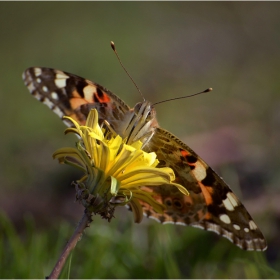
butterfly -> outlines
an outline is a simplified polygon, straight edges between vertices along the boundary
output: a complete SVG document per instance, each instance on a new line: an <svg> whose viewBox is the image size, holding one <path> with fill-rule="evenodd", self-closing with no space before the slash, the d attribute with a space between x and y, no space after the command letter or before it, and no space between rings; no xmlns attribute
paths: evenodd
<svg viewBox="0 0 280 280"><path fill-rule="evenodd" d="M119 97L100 85L75 75L55 69L34 67L26 70L23 74L23 81L33 96L54 111L61 119L65 116L69 116L80 124L84 124L91 109L96 108L99 113L100 122L108 121L111 127L121 136L127 139L127 144L140 139L144 144L144 151L149 152L155 152L159 161L158 167L169 167L173 169L176 177L175 182L184 186L190 192L189 196L184 195L175 188L168 185L163 185L155 187L143 186L142 188L152 192L155 199L167 207L163 214L159 214L147 203L141 202L144 215L164 224L168 223L192 226L214 232L228 239L242 249L262 251L267 249L267 245L262 233L244 206L230 188L193 150L171 133L159 127L156 117L156 112L150 102L144 101L131 108L122 101ZM64 119L65 125L72 125Z"/></svg>

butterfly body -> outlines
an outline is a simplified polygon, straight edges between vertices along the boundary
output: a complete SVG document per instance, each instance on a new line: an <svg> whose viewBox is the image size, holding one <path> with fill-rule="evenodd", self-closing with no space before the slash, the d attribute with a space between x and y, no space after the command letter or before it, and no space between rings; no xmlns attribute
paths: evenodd
<svg viewBox="0 0 280 280"><path fill-rule="evenodd" d="M81 124L85 123L89 111L94 108L98 110L100 122L107 121L117 134L127 139L128 144L140 139L144 144L144 150L148 152L155 152L159 161L158 167L171 167L176 175L176 182L184 186L189 191L190 195L186 196L170 185L152 186L143 186L142 188L153 193L154 198L166 207L164 214L158 214L149 204L142 202L141 204L145 215L162 223L172 223L191 226L215 232L225 237L242 249L249 250L265 250L267 246L265 239L246 209L229 187L193 150L171 133L159 127L156 117L156 112L150 102L144 101L131 108L113 93L98 84L69 73L48 68L36 68L28 68L23 75L24 82L33 96L48 106L61 118L66 115L71 117ZM71 125L67 120L63 120L67 125Z"/></svg>

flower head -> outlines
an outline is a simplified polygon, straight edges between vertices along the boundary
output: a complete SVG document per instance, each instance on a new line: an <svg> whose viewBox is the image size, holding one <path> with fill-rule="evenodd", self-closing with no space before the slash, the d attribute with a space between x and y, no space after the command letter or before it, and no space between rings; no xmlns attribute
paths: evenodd
<svg viewBox="0 0 280 280"><path fill-rule="evenodd" d="M143 145L141 141L137 141L129 145L126 144L126 140L115 134L107 123L106 129L100 127L98 123L98 110L92 109L89 114L85 126L81 126L75 121L69 117L65 117L74 124L74 128L67 128L65 133L71 132L77 134L80 138L76 145L76 148L63 148L56 151L53 156L61 163L69 164L78 168L84 172L84 176L75 183L77 192L75 197L86 207L89 212L99 214L104 218L110 220L113 216L114 209L118 205L124 205L129 203L134 213L135 221L140 222L143 214L141 206L138 200L144 201L151 205L156 211L162 213L166 207L153 199L153 192L148 192L140 188L143 186L156 186L164 184L170 184L177 188L182 192L188 196L188 193L184 187L178 184L171 182L175 180L173 169L167 167L157 168L158 161L155 153L147 153L141 149Z"/></svg>

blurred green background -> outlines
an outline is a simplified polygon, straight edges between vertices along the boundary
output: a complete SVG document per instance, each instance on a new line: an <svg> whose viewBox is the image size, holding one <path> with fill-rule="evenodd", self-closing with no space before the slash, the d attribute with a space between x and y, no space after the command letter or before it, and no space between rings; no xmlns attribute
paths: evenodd
<svg viewBox="0 0 280 280"><path fill-rule="evenodd" d="M72 256L69 275L66 267L61 277L80 278L280 278L280 272L280 214L279 202L280 118L280 51L280 2L58 2L0 2L0 79L1 129L0 170L1 186L0 205L2 213L0 221L0 278L42 278L50 273L63 247L72 233L83 212L82 207L75 202L75 195L71 182L81 176L68 166L61 166L52 159L52 153L58 148L75 144L75 136L64 136L64 125L55 114L32 97L22 82L21 75L26 68L33 66L43 66L63 70L86 78L101 84L115 93L131 106L140 101L141 97L119 64L110 46L110 40L114 41L123 62L146 98L154 102L195 93L212 86L214 91L193 98L161 104L156 107L161 126L177 135L193 149L221 175L243 202L264 234L268 242L268 249L265 253L244 252L226 240L212 233L189 227L162 225L147 219L139 225L133 223L132 214L124 209L117 209L115 218L110 224L96 217L93 223L77 246Z"/></svg>

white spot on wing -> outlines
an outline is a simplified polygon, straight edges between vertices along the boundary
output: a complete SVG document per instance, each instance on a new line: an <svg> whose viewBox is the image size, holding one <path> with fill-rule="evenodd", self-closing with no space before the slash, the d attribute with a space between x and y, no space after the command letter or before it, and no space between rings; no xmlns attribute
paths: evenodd
<svg viewBox="0 0 280 280"><path fill-rule="evenodd" d="M58 70L55 71L56 74L55 79L54 81L56 85L58 88L62 88L66 86L66 80L70 77L63 72Z"/></svg>
<svg viewBox="0 0 280 280"><path fill-rule="evenodd" d="M227 197L224 201L223 199L223 203L225 207L228 211L233 211L238 205L239 204L238 201L237 197L232 193L230 192L227 193Z"/></svg>
<svg viewBox="0 0 280 280"><path fill-rule="evenodd" d="M250 251L254 250L253 242L255 241L258 242L258 240L256 239L252 240L246 240L247 245L247 249L246 250Z"/></svg>
<svg viewBox="0 0 280 280"><path fill-rule="evenodd" d="M186 224L187 223L179 222L174 223L177 225L181 225L185 226Z"/></svg>
<svg viewBox="0 0 280 280"><path fill-rule="evenodd" d="M61 119L64 115L64 114L62 110L58 107L56 107L52 109L54 113L56 113Z"/></svg>
<svg viewBox="0 0 280 280"><path fill-rule="evenodd" d="M233 234L230 232L226 230L226 231L223 232L222 236L226 238L230 241L233 242Z"/></svg>
<svg viewBox="0 0 280 280"><path fill-rule="evenodd" d="M209 231L216 232L214 233L221 234L221 230L220 232L221 227L215 224L213 224L207 223L207 228L205 228Z"/></svg>
<svg viewBox="0 0 280 280"><path fill-rule="evenodd" d="M227 214L223 214L219 216L220 220L225 223L228 224L232 223L231 222L230 218Z"/></svg>
<svg viewBox="0 0 280 280"><path fill-rule="evenodd" d="M158 222L160 222L160 220L153 216L149 216L149 218L154 220ZM146 217L148 216L144 213L144 214Z"/></svg>
<svg viewBox="0 0 280 280"><path fill-rule="evenodd" d="M244 228L244 231L248 233L249 231L249 229L248 228Z"/></svg>
<svg viewBox="0 0 280 280"><path fill-rule="evenodd" d="M56 78L59 79L67 79L70 77L63 72L58 70L55 71L56 75Z"/></svg>
<svg viewBox="0 0 280 280"><path fill-rule="evenodd" d="M92 101L93 99L93 94L96 90L96 87L92 86L93 85L89 85L85 87L84 87L83 91L85 99L89 101Z"/></svg>
<svg viewBox="0 0 280 280"><path fill-rule="evenodd" d="M44 104L48 106L48 107L52 109L53 105L53 103L47 98L45 98L43 102Z"/></svg>
<svg viewBox="0 0 280 280"><path fill-rule="evenodd" d="M58 78L57 76L59 75L56 75L56 78L54 81L56 85L58 88L62 88L66 86L66 78Z"/></svg>
<svg viewBox="0 0 280 280"><path fill-rule="evenodd" d="M37 77L41 75L42 73L42 72L41 68L34 68L34 75Z"/></svg>
<svg viewBox="0 0 280 280"><path fill-rule="evenodd" d="M41 79L39 78L36 79L37 83L41 83Z"/></svg>
<svg viewBox="0 0 280 280"><path fill-rule="evenodd" d="M201 162L197 161L195 165L195 167L192 171L193 174L198 181L202 181L206 176L206 169L205 167Z"/></svg>
<svg viewBox="0 0 280 280"><path fill-rule="evenodd" d="M191 224L191 226L196 228L203 229L204 231L205 227L204 226L197 224ZM209 228L209 230L210 230L210 229Z"/></svg>
<svg viewBox="0 0 280 280"><path fill-rule="evenodd" d="M56 100L60 99L58 98L58 94L56 92L52 92L51 95L52 98Z"/></svg>
<svg viewBox="0 0 280 280"><path fill-rule="evenodd" d="M257 226L253 220L250 220L249 222L249 226L251 230L253 230L257 229Z"/></svg>
<svg viewBox="0 0 280 280"><path fill-rule="evenodd" d="M70 77L68 76L63 72L58 70L57 70L55 71L56 75L56 77L55 75L56 79L67 79Z"/></svg>
<svg viewBox="0 0 280 280"><path fill-rule="evenodd" d="M233 224L233 226L236 230L240 230L241 229L239 225L235 224Z"/></svg>
<svg viewBox="0 0 280 280"><path fill-rule="evenodd" d="M163 224L175 224L175 222L171 221L167 221L163 222Z"/></svg>
<svg viewBox="0 0 280 280"><path fill-rule="evenodd" d="M237 198L233 193L229 192L228 191L227 196L234 208L235 207L239 205L239 202Z"/></svg>
<svg viewBox="0 0 280 280"><path fill-rule="evenodd" d="M27 86L29 91L32 92L35 90L34 84L33 83L29 83L31 84L27 84L29 85Z"/></svg>
<svg viewBox="0 0 280 280"><path fill-rule="evenodd" d="M41 98L41 95L37 92L32 93L32 95L38 100L42 99Z"/></svg>
<svg viewBox="0 0 280 280"><path fill-rule="evenodd" d="M45 86L42 87L42 88L44 92L48 92L48 88Z"/></svg>
<svg viewBox="0 0 280 280"><path fill-rule="evenodd" d="M223 199L223 203L225 207L228 211L233 211L234 209L234 207L231 202L227 197L224 201Z"/></svg>

